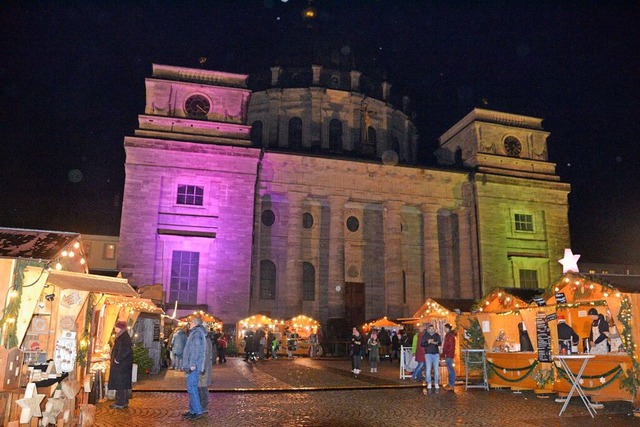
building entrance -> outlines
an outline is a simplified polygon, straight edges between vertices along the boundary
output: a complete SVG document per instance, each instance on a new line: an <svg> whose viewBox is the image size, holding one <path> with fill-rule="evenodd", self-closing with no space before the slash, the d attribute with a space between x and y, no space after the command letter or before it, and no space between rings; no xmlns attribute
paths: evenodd
<svg viewBox="0 0 640 427"><path fill-rule="evenodd" d="M345 285L345 320L350 327L363 325L365 321L365 287L363 283L355 283L347 282Z"/></svg>

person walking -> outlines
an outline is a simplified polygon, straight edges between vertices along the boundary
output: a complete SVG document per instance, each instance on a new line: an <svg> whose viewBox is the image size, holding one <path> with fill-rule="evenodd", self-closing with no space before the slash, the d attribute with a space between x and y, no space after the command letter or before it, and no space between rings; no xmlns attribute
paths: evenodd
<svg viewBox="0 0 640 427"><path fill-rule="evenodd" d="M380 346L378 339L377 333L373 332L367 343L369 353L370 371L372 373L377 373L377 367L380 360L379 352Z"/></svg>
<svg viewBox="0 0 640 427"><path fill-rule="evenodd" d="M310 350L309 356L310 354L310 358L315 358L317 354L318 338L318 334L314 331L310 334L309 338Z"/></svg>
<svg viewBox="0 0 640 427"><path fill-rule="evenodd" d="M128 407L129 391L132 387L132 378L133 356L132 342L127 330L127 323L124 321L117 321L114 328L116 336L111 354L111 361L108 388L115 391L115 403L110 405L110 409L124 409Z"/></svg>
<svg viewBox="0 0 640 427"><path fill-rule="evenodd" d="M226 336L227 335L223 333L218 339L217 343L218 351L218 360L219 364L226 363L226 350L228 345L228 341Z"/></svg>
<svg viewBox="0 0 640 427"><path fill-rule="evenodd" d="M208 414L209 398L209 388L212 384L212 367L215 362L215 357L218 355L213 351L214 347L213 340L213 332L210 332L205 340L206 349L205 354L204 372L200 372L198 378L198 391L203 414Z"/></svg>
<svg viewBox="0 0 640 427"><path fill-rule="evenodd" d="M205 372L206 356L206 350L207 332L203 325L202 317L195 315L190 320L191 327L187 341L183 353L183 370L186 374L187 391L189 395L189 411L182 415L189 420L196 420L203 417L203 413L198 386L198 380L200 373Z"/></svg>
<svg viewBox="0 0 640 427"><path fill-rule="evenodd" d="M392 361L391 348L391 339L387 330L383 326L378 333L378 339L381 346L380 350L380 354L381 358L389 357L390 361Z"/></svg>
<svg viewBox="0 0 640 427"><path fill-rule="evenodd" d="M427 389L431 389L432 386L431 381L431 370L433 369L435 378L434 385L435 389L439 389L439 347L442 343L441 337L435 330L435 326L431 324L427 326L427 331L422 338L421 345L425 350L426 377L427 385Z"/></svg>
<svg viewBox="0 0 640 427"><path fill-rule="evenodd" d="M456 341L456 333L452 329L451 325L448 323L444 325L445 331L445 335L443 347L443 354L445 359L446 365L448 372L448 384L446 384L444 388L447 390L453 390L455 385L456 377L456 373L453 364L454 364Z"/></svg>
<svg viewBox="0 0 640 427"><path fill-rule="evenodd" d="M420 381L422 380L425 364L425 349L420 344L423 337L426 329L424 326L420 326L418 334L414 335L413 343L412 348L412 352L415 358L417 364L413 371L412 376L413 381Z"/></svg>
<svg viewBox="0 0 640 427"><path fill-rule="evenodd" d="M178 370L183 370L183 353L185 344L187 340L187 336L185 331L182 327L178 327L175 331L171 343L173 357L172 362L173 369Z"/></svg>

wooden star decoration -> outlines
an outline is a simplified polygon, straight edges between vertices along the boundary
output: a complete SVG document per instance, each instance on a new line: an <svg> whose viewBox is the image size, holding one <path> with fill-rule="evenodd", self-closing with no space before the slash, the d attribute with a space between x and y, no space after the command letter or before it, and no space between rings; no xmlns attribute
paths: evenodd
<svg viewBox="0 0 640 427"><path fill-rule="evenodd" d="M38 394L35 384L29 383L25 391L23 398L15 401L18 406L22 408L20 419L20 423L29 423L32 417L41 417L42 413L40 407L41 403L46 396L43 394Z"/></svg>
<svg viewBox="0 0 640 427"><path fill-rule="evenodd" d="M63 411L65 398L60 396L62 391L58 390L57 389L53 397L49 398L45 406L45 411L52 413L56 417Z"/></svg>
<svg viewBox="0 0 640 427"><path fill-rule="evenodd" d="M558 261L560 263L563 265L563 274L566 274L568 272L574 272L578 273L579 269L577 265L577 262L580 257L580 255L572 253L571 249L564 249L564 258Z"/></svg>
<svg viewBox="0 0 640 427"><path fill-rule="evenodd" d="M46 411L42 413L42 418L40 422L41 427L42 426L47 426L51 424L57 424L56 417L53 413Z"/></svg>
<svg viewBox="0 0 640 427"><path fill-rule="evenodd" d="M80 381L76 380L66 380L61 383L62 385L62 390L64 394L67 399L74 399L80 389L81 386Z"/></svg>

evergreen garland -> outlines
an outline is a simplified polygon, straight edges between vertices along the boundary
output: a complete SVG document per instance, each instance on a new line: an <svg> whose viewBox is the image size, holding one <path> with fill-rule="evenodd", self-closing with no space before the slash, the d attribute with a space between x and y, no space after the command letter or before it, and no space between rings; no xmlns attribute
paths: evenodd
<svg viewBox="0 0 640 427"><path fill-rule="evenodd" d="M33 286L36 282L25 286L23 283L25 269L29 266L39 266L44 268L42 262L31 261L27 260L17 260L13 272L13 286L8 290L7 299L7 303L3 311L2 317L0 320L0 331L4 330L6 324L7 326L7 332L6 341L3 343L7 349L16 347L20 344L17 337L17 322L21 303L23 287ZM0 337L0 342L4 337Z"/></svg>
<svg viewBox="0 0 640 427"><path fill-rule="evenodd" d="M629 392L633 397L637 396L640 385L640 363L636 360L635 353L636 345L633 338L633 334L631 322L632 320L632 306L629 298L626 295L622 300L618 319L624 327L620 334L622 340L625 348L631 360L632 366L621 374L620 379L620 388Z"/></svg>
<svg viewBox="0 0 640 427"><path fill-rule="evenodd" d="M87 302L87 306L85 319L85 323L80 341L79 342L79 347L77 353L77 359L80 365L85 369L87 362L87 353L89 345L90 335L90 330L93 318L94 308L94 294L90 292Z"/></svg>

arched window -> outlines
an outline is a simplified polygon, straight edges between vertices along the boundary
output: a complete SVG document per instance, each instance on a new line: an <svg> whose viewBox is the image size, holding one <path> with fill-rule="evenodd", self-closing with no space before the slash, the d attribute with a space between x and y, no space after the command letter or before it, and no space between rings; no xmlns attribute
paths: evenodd
<svg viewBox="0 0 640 427"><path fill-rule="evenodd" d="M298 149L302 148L302 120L298 117L294 117L289 120L288 135L288 144L289 148Z"/></svg>
<svg viewBox="0 0 640 427"><path fill-rule="evenodd" d="M263 137L262 138L263 131L263 122L261 121L256 121L254 122L253 122L250 134L250 138L254 146L262 147Z"/></svg>
<svg viewBox="0 0 640 427"><path fill-rule="evenodd" d="M342 122L337 119L332 119L329 124L329 142L330 150L338 151L342 150Z"/></svg>
<svg viewBox="0 0 640 427"><path fill-rule="evenodd" d="M315 301L315 269L313 265L307 262L303 262L303 299L305 301Z"/></svg>
<svg viewBox="0 0 640 427"><path fill-rule="evenodd" d="M367 134L368 142L372 144L375 144L376 142L376 132L374 128L370 126L367 130Z"/></svg>
<svg viewBox="0 0 640 427"><path fill-rule="evenodd" d="M275 265L272 261L268 260L260 260L260 279L259 298L262 300L274 300L276 296L276 269Z"/></svg>

